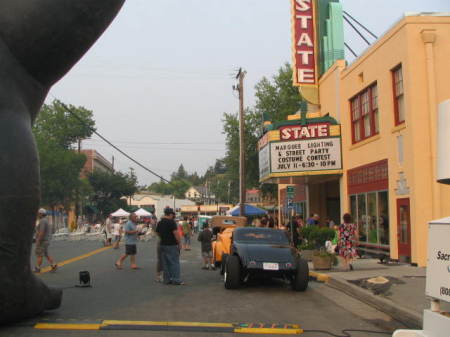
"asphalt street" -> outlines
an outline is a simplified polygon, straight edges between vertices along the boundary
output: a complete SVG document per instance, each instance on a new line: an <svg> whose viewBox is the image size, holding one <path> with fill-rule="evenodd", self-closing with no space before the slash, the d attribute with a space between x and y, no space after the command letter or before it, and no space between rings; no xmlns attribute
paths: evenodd
<svg viewBox="0 0 450 337"><path fill-rule="evenodd" d="M391 331L399 326L386 316L365 305L318 282L310 282L310 286L306 292L293 292L289 285L279 280L255 282L238 290L225 290L220 272L202 270L199 244L193 240L192 251L183 251L181 256L182 278L187 284L183 286L165 285L155 282L156 248L156 239L138 244L137 260L140 270L130 270L129 261L125 262L123 270L116 270L113 263L123 251L123 246L119 250L109 249L67 264L58 269L55 273L46 273L38 275L50 286L64 288L63 302L61 308L55 311L46 313L34 320L15 325L0 328L0 337L14 336L163 336L232 336L230 333L155 331L60 331L38 330L33 327L36 322L57 322L92 323L107 320L191 322L213 323L280 324L297 324L306 330L326 330L338 335L343 335L341 329L387 330ZM52 241L49 252L59 261L71 259L101 248L101 243L97 241ZM77 288L73 286L78 283L78 272L85 270L90 271L93 288ZM318 332L304 332L304 336L322 337L328 335ZM364 332L351 334L355 337L381 335Z"/></svg>

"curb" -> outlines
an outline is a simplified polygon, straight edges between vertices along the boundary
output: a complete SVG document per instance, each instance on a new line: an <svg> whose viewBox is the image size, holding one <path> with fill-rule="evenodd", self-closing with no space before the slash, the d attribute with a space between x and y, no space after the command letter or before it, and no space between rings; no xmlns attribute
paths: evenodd
<svg viewBox="0 0 450 337"><path fill-rule="evenodd" d="M311 271L310 270L309 275L310 280L312 280L324 283L329 283L331 278L328 274L324 274Z"/></svg>
<svg viewBox="0 0 450 337"><path fill-rule="evenodd" d="M421 315L409 309L402 307L390 300L372 294L371 292L338 278L333 278L328 275L328 281L326 281L327 286L331 287L357 299L392 317L392 318L408 327L414 329L421 328L423 323Z"/></svg>

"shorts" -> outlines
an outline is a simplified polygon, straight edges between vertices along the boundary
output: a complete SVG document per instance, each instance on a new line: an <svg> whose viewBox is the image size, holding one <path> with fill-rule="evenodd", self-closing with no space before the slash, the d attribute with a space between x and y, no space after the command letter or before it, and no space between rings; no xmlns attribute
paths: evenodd
<svg viewBox="0 0 450 337"><path fill-rule="evenodd" d="M125 247L125 254L128 255L136 255L137 251L137 248L135 244L126 244Z"/></svg>
<svg viewBox="0 0 450 337"><path fill-rule="evenodd" d="M212 255L212 251L202 251L202 257L206 258L210 258L214 257Z"/></svg>
<svg viewBox="0 0 450 337"><path fill-rule="evenodd" d="M114 235L114 242L119 242L121 238L121 236L119 235Z"/></svg>
<svg viewBox="0 0 450 337"><path fill-rule="evenodd" d="M185 234L183 238L184 238L184 244L186 245L190 245L191 243L191 238L190 234Z"/></svg>
<svg viewBox="0 0 450 337"><path fill-rule="evenodd" d="M39 257L48 256L48 252L49 242L47 241L41 241L39 245L36 245L35 249L35 253L37 257Z"/></svg>

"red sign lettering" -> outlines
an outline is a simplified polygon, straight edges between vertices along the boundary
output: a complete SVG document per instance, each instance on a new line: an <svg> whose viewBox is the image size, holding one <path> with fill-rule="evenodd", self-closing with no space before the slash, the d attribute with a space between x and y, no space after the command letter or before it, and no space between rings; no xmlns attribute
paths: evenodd
<svg viewBox="0 0 450 337"><path fill-rule="evenodd" d="M291 0L292 4L293 40L293 65L294 75L293 82L294 86L315 85L317 84L316 56L315 44L316 46L315 25L315 17L314 0Z"/></svg>
<svg viewBox="0 0 450 337"><path fill-rule="evenodd" d="M329 137L329 123L321 123L319 124L311 124L302 126L302 125L285 126L280 128L280 140L290 140L307 139L318 138Z"/></svg>

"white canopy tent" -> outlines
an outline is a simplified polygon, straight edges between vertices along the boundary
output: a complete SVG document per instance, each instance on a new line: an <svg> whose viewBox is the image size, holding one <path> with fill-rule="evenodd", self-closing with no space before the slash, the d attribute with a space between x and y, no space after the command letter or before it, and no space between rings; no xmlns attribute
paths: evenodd
<svg viewBox="0 0 450 337"><path fill-rule="evenodd" d="M125 217L130 215L131 214L127 212L121 208L119 209L113 213L111 213L111 216L116 217Z"/></svg>
<svg viewBox="0 0 450 337"><path fill-rule="evenodd" d="M142 217L148 217L152 215L151 213L142 208L139 208L138 210L134 212L137 216Z"/></svg>

